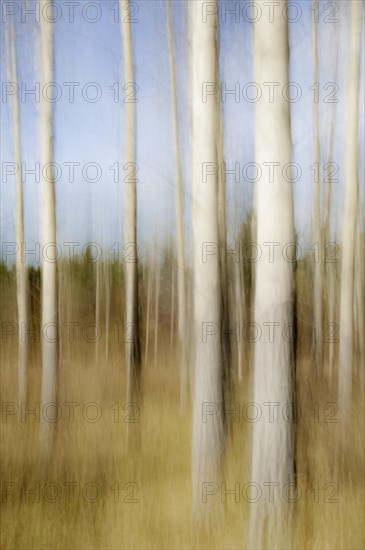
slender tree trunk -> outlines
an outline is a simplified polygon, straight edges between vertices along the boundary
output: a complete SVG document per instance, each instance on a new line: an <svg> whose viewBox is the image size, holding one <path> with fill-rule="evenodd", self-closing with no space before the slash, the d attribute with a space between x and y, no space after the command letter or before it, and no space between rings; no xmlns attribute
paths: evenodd
<svg viewBox="0 0 365 550"><path fill-rule="evenodd" d="M174 329L175 307L175 264L174 259L172 259L171 272L171 300L170 305L171 303L170 316L170 358L173 359L174 336Z"/></svg>
<svg viewBox="0 0 365 550"><path fill-rule="evenodd" d="M133 331L133 338L126 342L126 401L130 402L139 400L140 380L140 370L141 366L140 355L139 320L138 287L138 265L137 242L137 215L136 192L136 181L128 177L125 186L125 241L135 248L135 259L125 263L125 292L126 322L128 335ZM130 18L130 1L120 0L120 13L124 15L121 19L124 52L125 82L129 83L134 82L134 75L132 53L132 42ZM126 101L125 106L126 131L125 136L125 164L135 165L136 161L135 142L135 103ZM127 442L129 437L128 424L126 424Z"/></svg>
<svg viewBox="0 0 365 550"><path fill-rule="evenodd" d="M157 364L158 341L159 325L159 306L160 284L160 263L157 259L157 255L155 251L155 311L154 334L154 368L156 368Z"/></svg>
<svg viewBox="0 0 365 550"><path fill-rule="evenodd" d="M220 338L222 301L221 296L220 260L218 254L210 255L205 262L202 255L206 243L218 243L219 237L218 214L218 179L216 174L209 176L209 182L203 182L202 171L204 162L218 162L217 141L218 110L217 99L211 96L207 102L202 102L202 86L204 82L214 82L216 78L216 68L218 56L216 41L217 21L215 17L209 17L206 23L202 21L203 1L198 0L189 4L191 17L192 69L192 85L193 97L192 104L193 220L194 258L194 304L195 364L193 398L192 469L193 497L193 508L194 520L209 520L209 507L201 502L205 482L218 482L221 472L223 437L223 390L222 386L223 364L222 347ZM206 403L213 407L214 414L209 415L204 423L204 418ZM210 331L215 333L205 338L204 333Z"/></svg>
<svg viewBox="0 0 365 550"><path fill-rule="evenodd" d="M228 403L231 393L231 346L229 332L229 304L228 281L227 258L227 239L226 216L226 175L224 166L224 151L223 128L221 107L219 103L216 125L217 145L218 179L218 235L219 251L224 253L219 253L220 265L221 297L222 302L221 317L222 350L223 356L223 385L225 393L225 398ZM215 82L220 86L219 64L217 60L216 67L216 78Z"/></svg>
<svg viewBox="0 0 365 550"><path fill-rule="evenodd" d="M12 94L12 125L13 135L14 157L15 162L18 169L16 175L16 241L18 249L16 255L16 277L17 299L19 333L18 350L18 396L19 402L26 402L27 398L27 374L28 344L26 338L24 337L25 331L28 327L28 271L25 263L22 259L22 248L24 241L24 208L23 189L21 169L21 150L20 127L20 118L19 99L18 94ZM17 69L16 38L14 30L13 22L11 19L9 37L10 65L11 82L18 83L18 78Z"/></svg>
<svg viewBox="0 0 365 550"><path fill-rule="evenodd" d="M54 160L53 147L53 128L52 103L41 98L40 108L41 162L42 167L48 165L47 178L42 175L41 201L42 223L42 245L44 250L47 245L47 259L43 259L42 270L41 299L41 325L43 333L42 340L42 384L41 395L42 409L48 403L57 401L58 349L58 301L57 278L57 262L52 260L58 255L55 249L56 239L56 208L55 183L52 164ZM53 24L41 17L40 22L42 46L42 79L43 85L54 81L54 70L53 47L54 43L53 30ZM41 418L41 443L43 452L49 452L54 438L55 424L48 421L42 413Z"/></svg>
<svg viewBox="0 0 365 550"><path fill-rule="evenodd" d="M145 359L144 361L145 367L147 366L148 358L149 339L150 327L150 320L151 298L152 288L151 265L151 260L149 260L148 271L147 297L146 318L146 325L145 348Z"/></svg>
<svg viewBox="0 0 365 550"><path fill-rule="evenodd" d="M95 269L96 284L95 289L95 314L96 334L97 340L95 343L95 364L97 369L99 366L100 355L99 350L99 343L98 334L101 327L100 322L100 308L101 294L100 289L101 283L100 278L101 280L100 271L101 273L100 259L96 260Z"/></svg>
<svg viewBox="0 0 365 550"><path fill-rule="evenodd" d="M357 218L356 241L355 270L355 290L355 311L356 329L357 341L358 373L362 388L364 385L364 370L365 348L364 342L365 326L365 311L364 286L364 267L362 259L363 255L362 254L364 242L361 242L363 237L361 230L362 226L361 219L361 214L359 205L358 204Z"/></svg>
<svg viewBox="0 0 365 550"><path fill-rule="evenodd" d="M354 293L354 278L356 219L358 195L358 150L359 126L358 122L359 116L359 83L361 44L362 2L351 2L350 6L351 10L350 46L349 59L349 71L347 79L347 109L345 167L345 189L342 246L340 314L339 361L339 404L346 428L351 406L353 365Z"/></svg>
<svg viewBox="0 0 365 550"><path fill-rule="evenodd" d="M111 259L107 258L103 265L104 269L105 294L105 359L106 365L108 365L109 357L109 341L110 319L110 307L111 285L111 267L110 260Z"/></svg>
<svg viewBox="0 0 365 550"><path fill-rule="evenodd" d="M322 244L327 245L330 241L330 218L331 206L332 184L332 177L331 164L333 156L334 122L334 117L332 117L329 138L329 154L327 164L324 208L323 235ZM332 263L326 262L323 269L326 282L326 290L325 288L326 298L327 323L334 323L335 307L335 272L336 266ZM325 372L326 377L332 382L334 362L334 343L333 338L330 337L328 345L328 357ZM322 250L326 250L324 247Z"/></svg>
<svg viewBox="0 0 365 550"><path fill-rule="evenodd" d="M186 333L186 298L185 265L185 247L184 224L183 183L181 153L178 127L178 111L175 58L173 39L173 26L171 10L171 0L167 1L167 21L169 52L170 73L171 85L172 111L173 134L175 154L176 170L176 198L175 202L176 218L177 271L178 316L179 367L180 377L180 402L181 410L185 408L187 402L188 392Z"/></svg>
<svg viewBox="0 0 365 550"><path fill-rule="evenodd" d="M235 257L234 270L234 293L233 291L234 302L231 309L234 311L235 321L238 325L239 329L239 335L238 342L236 342L237 358L237 374L238 384L241 384L242 380L242 365L243 355L245 351L245 340L242 336L243 332L243 325L246 314L246 303L243 278L241 257L239 254L237 262ZM236 240L236 246L239 242L239 229L240 225L239 220L239 183L236 183L235 188L234 232Z"/></svg>
<svg viewBox="0 0 365 550"><path fill-rule="evenodd" d="M317 328L315 332L318 340L313 342L315 364L317 373L320 373L322 368L322 343L323 339L322 335L323 331L322 329L323 321L322 316L323 312L322 301L322 255L323 249L322 245L321 222L321 180L320 176L321 172L320 167L321 156L320 151L319 118L319 106L318 102L314 102L313 124L314 128L314 162L315 166L314 175L313 203L312 224L312 230L313 240L319 249L319 260L314 262L313 285L313 302L314 322ZM313 53L314 75L314 81L318 82L319 77L318 70L318 25L314 20L313 25Z"/></svg>
<svg viewBox="0 0 365 550"><path fill-rule="evenodd" d="M328 140L328 149L324 205L323 220L323 235L322 244L326 245L331 241L330 224L330 219L332 204L332 166L335 128L336 124L337 104L332 105L333 111L331 118ZM327 319L328 323L335 323L335 302L336 298L335 291L336 269L336 264L328 262L324 262L324 269ZM333 377L335 349L334 346L334 339L330 338L328 344L328 358L325 373L331 384ZM334 82L338 81L339 44L338 29L335 30L336 57L336 61L334 77Z"/></svg>
<svg viewBox="0 0 365 550"><path fill-rule="evenodd" d="M256 265L254 320L264 330L264 323L277 323L272 343L265 333L254 345L254 377L253 400L262 410L262 416L253 426L252 471L252 482L263 488L265 483L278 483L281 496L285 484L295 482L294 442L294 425L282 416L283 408L294 400L294 371L293 346L290 336L286 339L282 336L285 326L292 327L294 300L294 284L293 263L286 261L281 253L275 254L272 262L267 252ZM255 189L255 201L258 243L280 243L280 247L294 241L294 225L292 183L284 179L282 169L291 159L290 105L277 93L274 103L263 97L255 105L255 162L262 167L267 160L280 163L272 181L262 176ZM289 82L289 57L288 24L282 17L276 17L272 23L265 17L254 24L254 79L261 87L264 82ZM249 541L250 547L261 548L264 543L269 547L280 547L280 535L285 527L291 523L290 508L294 505L285 506L285 501L277 493L273 503L266 497L251 506ZM274 423L271 418L266 404L278 404Z"/></svg>

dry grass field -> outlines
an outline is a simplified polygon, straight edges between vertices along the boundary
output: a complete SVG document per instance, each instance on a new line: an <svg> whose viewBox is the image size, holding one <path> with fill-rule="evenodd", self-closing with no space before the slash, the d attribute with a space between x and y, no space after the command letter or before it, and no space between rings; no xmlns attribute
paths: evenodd
<svg viewBox="0 0 365 550"><path fill-rule="evenodd" d="M6 549L39 549L206 548L246 548L250 506L260 506L260 501L249 504L250 494L244 486L250 482L251 423L243 412L245 404L249 403L249 372L245 377L245 384L235 390L234 401L240 404L240 419L227 415L227 450L221 483L229 490L239 483L239 496L228 494L224 503L222 485L218 485L217 494L208 497L216 504L216 517L209 529L199 528L192 523L190 462L191 458L191 412L180 413L178 379L173 357L161 348L157 368L147 365L143 377L143 398L140 412L123 408L123 366L117 344L112 347L109 364L95 364L95 345L75 343L71 347L71 360L61 364L59 404L62 415L57 422L55 449L51 460L43 464L39 457L39 425L34 414L23 415L9 403L17 401L16 346L2 346L1 395L2 402L1 467L2 496L1 511L1 548ZM335 389L329 391L325 380L318 384L311 372L311 364L303 360L297 364L300 411L297 434L297 477L301 495L294 507L293 523L278 541L271 541L267 548L359 549L364 547L364 448L363 393L356 383L352 428L347 435L348 448L337 448L341 427L340 412L326 404L336 401ZM29 408L39 401L40 381L40 360L35 349L30 367L31 391L29 397ZM137 434L132 448L125 449L126 420L138 419L127 426ZM73 419L71 402L75 402ZM280 493L274 493L274 498L280 498Z"/></svg>

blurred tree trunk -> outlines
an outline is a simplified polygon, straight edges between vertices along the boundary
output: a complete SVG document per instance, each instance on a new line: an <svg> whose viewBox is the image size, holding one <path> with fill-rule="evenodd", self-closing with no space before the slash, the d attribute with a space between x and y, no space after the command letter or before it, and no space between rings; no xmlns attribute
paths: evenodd
<svg viewBox="0 0 365 550"><path fill-rule="evenodd" d="M354 279L355 257L356 226L358 194L358 151L359 129L359 85L361 46L362 2L350 2L349 7L351 13L349 65L348 66L346 107L347 111L345 150L345 186L344 209L342 236L341 292L340 299L340 316L339 359L339 406L346 426L351 407L352 391L354 328Z"/></svg>
<svg viewBox="0 0 365 550"><path fill-rule="evenodd" d="M221 310L221 328L223 363L223 385L225 393L225 400L229 401L231 393L231 346L229 330L229 304L228 281L227 258L227 237L226 214L226 176L224 160L224 136L223 129L221 105L217 106L216 132L217 138L218 185L218 237L220 268L221 296L222 303ZM218 85L220 90L220 77L218 57L219 57L219 45L217 44L217 51L216 74L215 81ZM219 37L218 26L217 28L217 34Z"/></svg>
<svg viewBox="0 0 365 550"><path fill-rule="evenodd" d="M157 364L158 341L159 327L159 307L160 285L160 264L159 257L157 260L157 244L155 238L155 256L154 260L155 266L155 310L154 333L154 368L156 368Z"/></svg>
<svg viewBox="0 0 365 550"><path fill-rule="evenodd" d="M139 402L141 361L140 352L138 286L138 263L137 240L137 215L136 192L136 181L135 176L127 175L125 179L125 226L124 231L125 243L134 249L135 258L125 262L125 282L126 334L133 336L126 338L126 402ZM120 0L121 25L122 29L124 57L124 75L126 84L134 82L134 75L132 53L132 42L130 16L130 1ZM134 167L136 163L135 140L135 103L130 100L125 103L125 166ZM128 422L126 425L127 445L129 440ZM130 169L125 172L130 175Z"/></svg>
<svg viewBox="0 0 365 550"><path fill-rule="evenodd" d="M58 314L57 263L55 259L58 252L49 246L56 244L56 209L55 182L53 170L54 154L53 149L54 145L52 104L42 97L40 105L41 167L49 166L45 177L42 169L41 192L42 236L42 247L48 246L47 260L43 257L41 285L41 327L43 331L42 340L42 385L41 394L42 410L46 404L57 401L58 351ZM54 81L54 47L53 24L41 16L40 21L42 48L42 85ZM49 452L54 439L55 424L46 420L44 413L41 417L41 443L43 452Z"/></svg>
<svg viewBox="0 0 365 550"><path fill-rule="evenodd" d="M280 494L286 484L295 482L294 437L294 425L282 415L283 408L294 400L295 374L292 335L294 300L294 280L293 263L285 259L281 251L284 246L295 241L292 183L283 177L283 167L291 161L290 104L277 93L273 102L264 96L255 104L255 162L263 168L268 161L279 163L272 179L263 175L256 185L254 202L256 210L257 243L280 243L272 262L267 251L256 265L256 272L254 306L254 321L262 328L262 336L254 345L254 359L253 400L262 409L262 416L253 426L252 470L250 478L262 488L264 483L277 483ZM281 17L275 17L274 22L265 17L254 24L254 81L262 86L264 82L276 82L285 83L289 81L289 50L288 23ZM272 503L266 497L251 506L249 537L250 547L261 548L263 544L280 547L280 537L285 527L291 524L291 504L287 505L278 493ZM278 404L274 422L270 417L267 404ZM274 330L274 336L271 342L265 330L264 323L270 323ZM289 332L287 338L282 337L286 326Z"/></svg>
<svg viewBox="0 0 365 550"><path fill-rule="evenodd" d="M104 278L105 288L105 359L106 365L108 365L109 359L109 341L110 319L110 308L111 286L111 267L110 258L107 258L103 265Z"/></svg>
<svg viewBox="0 0 365 550"><path fill-rule="evenodd" d="M24 330L28 330L28 271L25 261L22 261L22 248L24 241L24 205L21 163L20 113L19 102L19 94L12 94L12 126L13 136L14 158L17 167L16 180L16 241L18 249L16 255L16 277L17 299L19 333L18 350L18 396L19 402L26 402L27 398L27 374L28 346L27 339L23 337ZM18 83L17 59L16 48L16 38L13 21L11 18L9 26L10 31L8 36L10 57L9 61L11 80L14 83Z"/></svg>
<svg viewBox="0 0 365 550"><path fill-rule="evenodd" d="M205 24L202 20L203 1L199 0L189 4L191 17L190 38L192 46L192 148L193 178L192 185L193 207L194 277L194 316L195 346L193 402L192 460L193 516L196 521L208 521L210 516L208 505L202 502L203 482L216 482L220 479L223 442L223 389L222 385L223 365L223 355L220 335L222 315L222 295L220 261L218 252L203 259L204 243L219 243L218 202L219 187L217 174L208 176L209 181L204 182L202 176L203 162L218 163L218 106L216 96L210 96L206 102L202 102L202 85L206 82L216 82L218 56L216 40L217 21L215 16L210 16ZM207 421L203 422L204 407L208 402L215 412L207 417ZM204 337L207 331L214 333Z"/></svg>
<svg viewBox="0 0 365 550"><path fill-rule="evenodd" d="M328 140L328 153L326 167L326 180L324 204L323 223L323 234L322 243L325 247L331 241L330 226L330 219L332 204L332 169L335 127L336 123L337 103L333 105L333 112L331 119ZM336 297L335 288L336 264L326 261L326 256L325 252L326 248L323 248L325 261L324 266L325 289L327 318L327 323L335 323L335 313L336 309L335 305ZM334 338L330 338L328 344L328 356L325 374L331 384L333 377L335 349L334 346ZM336 44L336 54L334 82L338 81L339 40L337 28L336 30L335 40Z"/></svg>
<svg viewBox="0 0 365 550"><path fill-rule="evenodd" d="M178 307L178 340L179 344L178 348L180 380L180 408L184 410L187 402L188 394L187 357L187 352L186 343L187 339L186 314L186 292L185 269L185 247L184 224L184 207L183 184L181 150L179 136L178 113L177 88L176 79L176 68L173 37L173 24L171 10L171 0L168 0L166 5L167 9L167 22L169 53L171 88L173 134L176 168L176 198L175 202L176 216L176 235L177 257L177 285Z"/></svg>
<svg viewBox="0 0 365 550"><path fill-rule="evenodd" d="M151 270L152 262L150 257L148 258L147 275L148 280L147 287L147 295L146 318L146 324L145 347L145 356L144 363L145 367L147 366L148 358L149 339L150 327L150 316L151 304L152 282Z"/></svg>
<svg viewBox="0 0 365 550"><path fill-rule="evenodd" d="M313 272L313 318L316 328L313 332L316 336L314 343L313 341L315 366L318 375L321 371L322 367L323 333L322 278L323 252L321 228L321 164L320 141L319 116L319 103L314 101L313 123L314 131L314 180L313 199L312 226L313 244L318 247L319 253L319 257L315 258ZM318 62L318 24L314 19L313 26L313 54L314 76L314 82L319 83Z"/></svg>
<svg viewBox="0 0 365 550"><path fill-rule="evenodd" d="M95 286L95 313L96 335L97 339L95 343L95 365L97 370L99 366L100 355L99 350L100 349L99 342L98 334L101 327L100 320L100 310L101 294L100 290L101 284L101 278L100 274L101 268L100 263L101 259L100 258L96 260L95 269L95 279L96 277Z"/></svg>
<svg viewBox="0 0 365 550"><path fill-rule="evenodd" d="M356 374L360 380L363 389L364 383L364 369L365 347L364 343L365 325L365 314L364 283L364 261L363 263L364 235L362 232L361 209L358 202L357 216L356 239L355 268L355 282L354 280L355 288L355 313L357 344L356 350L357 352L357 359L358 371Z"/></svg>

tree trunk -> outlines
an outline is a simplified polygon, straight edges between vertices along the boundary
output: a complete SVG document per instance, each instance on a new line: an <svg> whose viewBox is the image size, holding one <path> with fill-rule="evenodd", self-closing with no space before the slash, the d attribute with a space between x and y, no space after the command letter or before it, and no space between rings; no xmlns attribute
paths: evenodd
<svg viewBox="0 0 365 550"><path fill-rule="evenodd" d="M15 162L18 169L16 175L16 241L18 249L16 255L16 277L17 299L19 333L18 350L18 396L19 402L26 402L27 396L27 374L28 344L25 336L23 338L24 330L28 328L28 273L25 261L22 261L22 248L24 241L24 210L23 189L21 169L21 152L19 94L12 94L12 123L13 135L14 157ZM9 38L10 64L11 81L18 84L16 44L16 38L14 30L13 22L11 19Z"/></svg>
<svg viewBox="0 0 365 550"><path fill-rule="evenodd" d="M222 302L221 295L220 262L218 253L211 255L204 262L202 256L204 243L218 243L219 238L218 215L218 181L217 174L209 176L209 182L202 182L202 168L204 162L218 162L217 143L218 109L216 97L209 97L207 102L202 102L202 86L204 82L214 82L216 77L217 53L216 38L217 20L210 16L205 24L202 20L203 1L199 0L189 4L191 17L192 71L192 147L193 179L192 184L193 206L194 270L194 320L195 342L195 364L193 398L192 467L193 510L194 520L209 520L209 508L202 501L203 482L217 482L220 476L223 444L223 427L222 348L220 335ZM204 423L204 409L207 403L211 403L214 413L208 416ZM215 333L205 338L201 336L207 329Z"/></svg>
<svg viewBox="0 0 365 550"><path fill-rule="evenodd" d="M42 384L41 395L42 409L48 403L57 402L58 348L58 303L56 251L52 245L56 245L56 208L55 183L52 165L48 168L46 178L42 174L41 187L42 239L43 251L48 244L46 260L43 253L41 297L42 359ZM41 98L40 106L41 166L45 167L54 161L53 147L53 130L52 103ZM53 29L53 24L41 17L40 22L42 46L42 85L54 81L54 69L53 48L54 44ZM41 442L43 452L50 451L54 436L55 424L48 421L42 413L41 418Z"/></svg>
<svg viewBox="0 0 365 550"><path fill-rule="evenodd" d="M356 221L358 194L358 177L359 99L359 85L361 42L361 27L362 21L361 12L362 2L350 2L351 14L349 65L349 71L347 79L347 95L346 102L347 110L345 164L345 189L342 246L340 314L339 361L339 404L343 417L345 427L349 418L352 394L353 356L354 302L354 271L355 249Z"/></svg>
<svg viewBox="0 0 365 550"><path fill-rule="evenodd" d="M167 21L169 52L171 87L172 109L173 136L174 142L176 169L176 199L175 203L176 215L176 235L177 257L177 282L178 304L178 339L179 345L178 349L179 361L180 383L180 406L183 410L187 404L188 390L187 361L186 334L186 310L185 253L184 218L183 187L183 182L181 152L178 127L178 110L175 60L173 38L173 26L171 10L171 0L166 3L167 11Z"/></svg>
<svg viewBox="0 0 365 550"><path fill-rule="evenodd" d="M252 481L265 491L264 483L279 483L274 502L269 502L267 495L251 506L249 537L250 547L261 548L265 539L267 546L280 545L279 536L285 526L291 522L290 509L286 510L281 494L285 485L295 481L294 441L294 425L283 417L282 411L287 404L294 401L294 371L293 346L290 335L285 339L282 335L286 325L292 327L294 302L294 284L293 263L285 260L281 252L286 243L294 242L294 224L292 184L284 179L282 169L291 160L290 105L278 93L272 103L264 95L255 105L255 162L263 168L262 176L255 188L255 200L257 231L257 241L260 245L272 242L280 243L272 262L267 251L256 265L254 309L254 321L262 328L262 336L254 345L254 377L253 400L262 412L262 416L253 426L252 471ZM278 82L285 83L289 81L289 60L288 23L282 18L276 16L274 22L270 23L267 17L254 24L254 81L262 86L264 82ZM265 176L264 163L270 161L280 163L271 180ZM269 341L264 323L279 323L275 329L273 341ZM270 418L267 403L278 403L274 423Z"/></svg>
<svg viewBox="0 0 365 550"><path fill-rule="evenodd" d="M147 366L148 358L149 341L150 325L150 318L151 300L152 286L151 267L152 265L151 258L149 258L147 268L147 275L148 279L147 288L147 295L146 318L146 324L145 347L145 354L144 363L145 367Z"/></svg>
<svg viewBox="0 0 365 550"><path fill-rule="evenodd" d="M135 249L135 259L125 262L125 301L127 334L133 334L132 338L126 338L126 354L126 402L139 401L140 381L140 370L141 366L140 357L139 320L138 287L137 227L136 181L128 176L125 180L125 228L124 232L125 242ZM124 53L125 83L134 82L134 77L132 53L132 42L130 20L130 1L120 0L120 13L125 15L121 19ZM130 101L125 103L125 118L126 122L125 133L125 164L135 165L136 160L135 145L135 103ZM129 433L127 422L126 427L128 445Z"/></svg>
<svg viewBox="0 0 365 550"><path fill-rule="evenodd" d="M328 149L327 160L326 181L323 218L323 235L322 244L326 245L331 241L330 224L330 217L332 205L332 167L334 140L335 128L336 122L337 104L333 104L333 115L332 113L328 139ZM324 264L325 291L326 299L327 323L335 323L335 302L336 298L335 291L335 287L336 265L326 261ZM328 356L325 371L325 375L331 384L333 380L334 360L335 352L333 338L330 338L328 344ZM339 47L338 31L336 31L335 39L336 45L336 60L335 73L333 81L338 82L338 69Z"/></svg>
<svg viewBox="0 0 365 550"><path fill-rule="evenodd" d="M322 255L323 249L322 245L321 222L321 175L320 164L321 160L320 149L319 120L319 109L318 102L314 102L313 122L314 130L314 163L315 167L314 174L313 204L312 219L312 226L313 244L317 244L319 251L319 258L314 262L313 275L313 321L318 329L314 331L317 337L313 344L315 365L317 374L321 373L322 365L322 343L323 339L322 334L323 332L322 327L323 323L322 314L323 310L322 305ZM318 44L317 46L318 25L315 20L313 23L313 53L314 75L314 82L318 82L319 77L318 72Z"/></svg>
<svg viewBox="0 0 365 550"><path fill-rule="evenodd" d="M156 368L157 364L158 341L159 327L159 306L160 284L160 262L157 258L157 254L155 249L155 261L154 259L155 265L155 311L154 334L154 368ZM157 248L157 244L155 240L155 245Z"/></svg>

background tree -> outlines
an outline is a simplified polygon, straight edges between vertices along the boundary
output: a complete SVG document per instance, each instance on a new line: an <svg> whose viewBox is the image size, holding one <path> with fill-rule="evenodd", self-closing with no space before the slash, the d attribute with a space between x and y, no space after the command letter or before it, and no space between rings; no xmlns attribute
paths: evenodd
<svg viewBox="0 0 365 550"><path fill-rule="evenodd" d="M27 338L24 338L24 329L28 330L28 272L26 264L22 257L22 249L24 241L24 206L21 161L20 116L19 94L12 94L12 130L13 136L14 158L17 167L16 176L16 242L17 246L16 259L16 274L17 296L18 321L19 329L18 352L18 394L19 402L25 402L27 398L27 375L28 345ZM19 81L17 67L16 38L13 19L9 22L8 44L9 60L11 81L17 86Z"/></svg>
<svg viewBox="0 0 365 550"><path fill-rule="evenodd" d="M179 137L178 114L177 88L176 79L176 69L173 34L173 25L171 9L171 0L167 0L166 6L167 12L167 22L169 53L170 74L172 106L172 120L174 145L176 168L176 195L175 199L176 219L177 272L178 321L178 339L179 345L178 349L180 380L180 402L181 408L185 408L187 400L188 394L187 359L186 336L186 298L185 265L185 247L184 224L184 206L182 164L180 142Z"/></svg>

